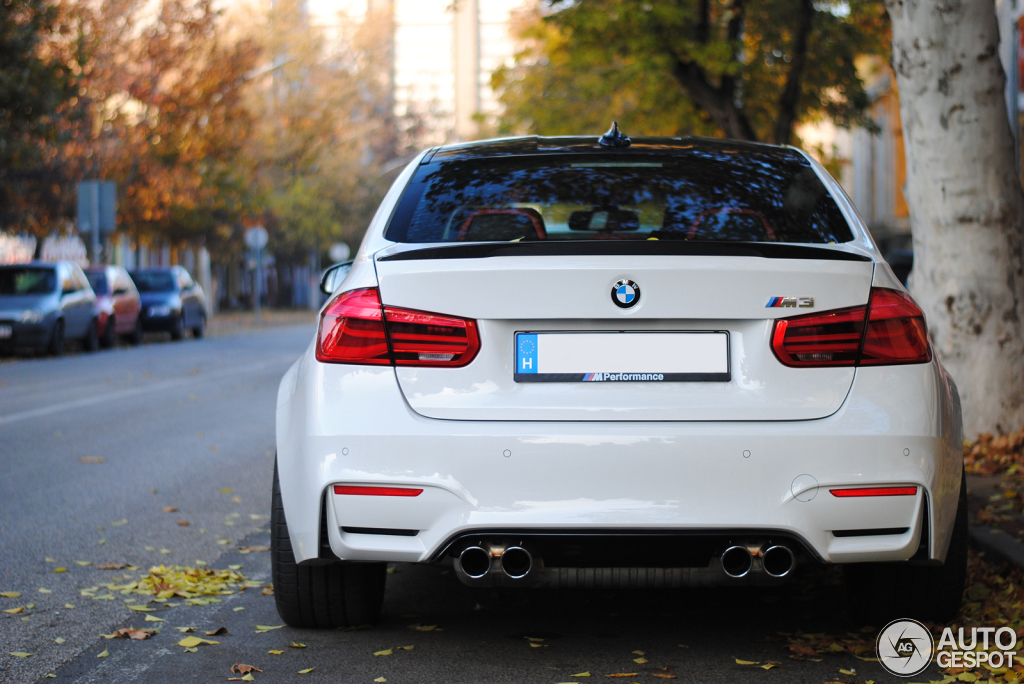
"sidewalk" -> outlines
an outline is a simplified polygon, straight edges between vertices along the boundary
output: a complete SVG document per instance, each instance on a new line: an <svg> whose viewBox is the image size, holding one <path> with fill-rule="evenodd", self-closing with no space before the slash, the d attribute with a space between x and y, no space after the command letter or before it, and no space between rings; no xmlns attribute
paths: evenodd
<svg viewBox="0 0 1024 684"><path fill-rule="evenodd" d="M1024 515L1013 510L1009 500L1004 494L1005 489L1000 486L1003 480L1000 475L987 476L967 474L970 528L969 529L971 542L979 549L991 557L997 557L1011 562L1024 569Z"/></svg>
<svg viewBox="0 0 1024 684"><path fill-rule="evenodd" d="M316 325L318 318L318 312L310 310L280 309L264 309L261 313L260 321L256 321L253 311L238 311L218 312L208 320L207 334L213 336L220 336L234 334L251 330L256 330L289 325Z"/></svg>

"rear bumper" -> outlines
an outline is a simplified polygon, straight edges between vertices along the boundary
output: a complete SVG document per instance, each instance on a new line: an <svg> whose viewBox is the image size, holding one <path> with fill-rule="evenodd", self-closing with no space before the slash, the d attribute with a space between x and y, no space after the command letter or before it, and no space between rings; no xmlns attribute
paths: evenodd
<svg viewBox="0 0 1024 684"><path fill-rule="evenodd" d="M305 356L282 380L277 420L280 479L290 534L299 562L318 557L320 518L325 515L331 552L344 560L437 561L454 539L467 532L615 531L624 533L783 534L799 541L813 558L832 563L905 560L915 556L924 537L926 558L944 560L958 496L962 464L959 408L954 389L937 364L859 370L850 396L838 412L822 420L796 422L590 423L449 421L426 419L412 412L402 399L392 370L323 365ZM919 487L913 496L836 498L829 488L910 484ZM334 495L334 484L407 486L424 489L417 497ZM889 534L849 534L854 531L883 529Z"/></svg>

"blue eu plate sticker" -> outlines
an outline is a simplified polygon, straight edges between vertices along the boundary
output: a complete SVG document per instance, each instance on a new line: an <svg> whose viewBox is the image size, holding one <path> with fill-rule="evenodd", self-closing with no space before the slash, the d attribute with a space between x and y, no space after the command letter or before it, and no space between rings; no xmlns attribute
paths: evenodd
<svg viewBox="0 0 1024 684"><path fill-rule="evenodd" d="M516 370L516 374L524 374L537 373L538 360L537 359L537 334L518 334L516 338L517 355Z"/></svg>

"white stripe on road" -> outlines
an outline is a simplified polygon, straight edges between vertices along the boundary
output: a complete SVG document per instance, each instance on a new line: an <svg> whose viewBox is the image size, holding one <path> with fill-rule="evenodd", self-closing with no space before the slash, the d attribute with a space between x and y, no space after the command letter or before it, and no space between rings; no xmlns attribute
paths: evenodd
<svg viewBox="0 0 1024 684"><path fill-rule="evenodd" d="M216 379L261 370L266 367L286 362L290 364L298 357L294 355L286 355L272 358L261 362L203 374L159 382L93 396L4 416L0 416L0 426L8 424L79 408L157 391L185 386L199 381Z"/></svg>

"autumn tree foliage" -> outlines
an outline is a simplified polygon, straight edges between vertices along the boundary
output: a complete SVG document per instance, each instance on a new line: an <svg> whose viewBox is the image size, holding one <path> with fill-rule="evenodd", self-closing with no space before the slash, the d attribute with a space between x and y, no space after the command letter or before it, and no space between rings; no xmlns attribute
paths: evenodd
<svg viewBox="0 0 1024 684"><path fill-rule="evenodd" d="M248 225L261 222L271 230L276 254L303 256L341 239L356 244L391 179L388 163L400 153L389 82L390 16L369 16L365 22L341 21L342 30L330 33L309 24L301 3L285 0L263 7L240 7L230 19L207 0L48 0L11 0L0 8L4 22L0 32L0 183L0 229L47 235L74 220L77 181L96 177L118 182L118 231L143 244L205 244L223 261L241 252L241 234Z"/></svg>
<svg viewBox="0 0 1024 684"><path fill-rule="evenodd" d="M496 71L491 83L501 91L506 110L500 132L532 132L551 135L603 130L615 118L632 134L665 135L702 134L781 143L791 143L795 123L825 117L842 126L868 122L864 114L868 99L854 62L860 54L887 54L887 29L884 7L879 0L826 1L776 0L749 3L744 0L548 0L521 17L517 33L526 46L517 56L514 66Z"/></svg>
<svg viewBox="0 0 1024 684"><path fill-rule="evenodd" d="M244 30L258 41L268 62L249 90L247 103L256 122L245 155L255 173L255 183L263 202L262 222L271 233L275 254L298 257L325 250L332 242L347 242L354 250L392 178L389 162L404 152L398 138L400 124L393 112L390 78L391 15L386 11L374 12L358 23L341 14L337 31L328 31L310 23L299 0L278 0L267 12L246 12L254 21Z"/></svg>

